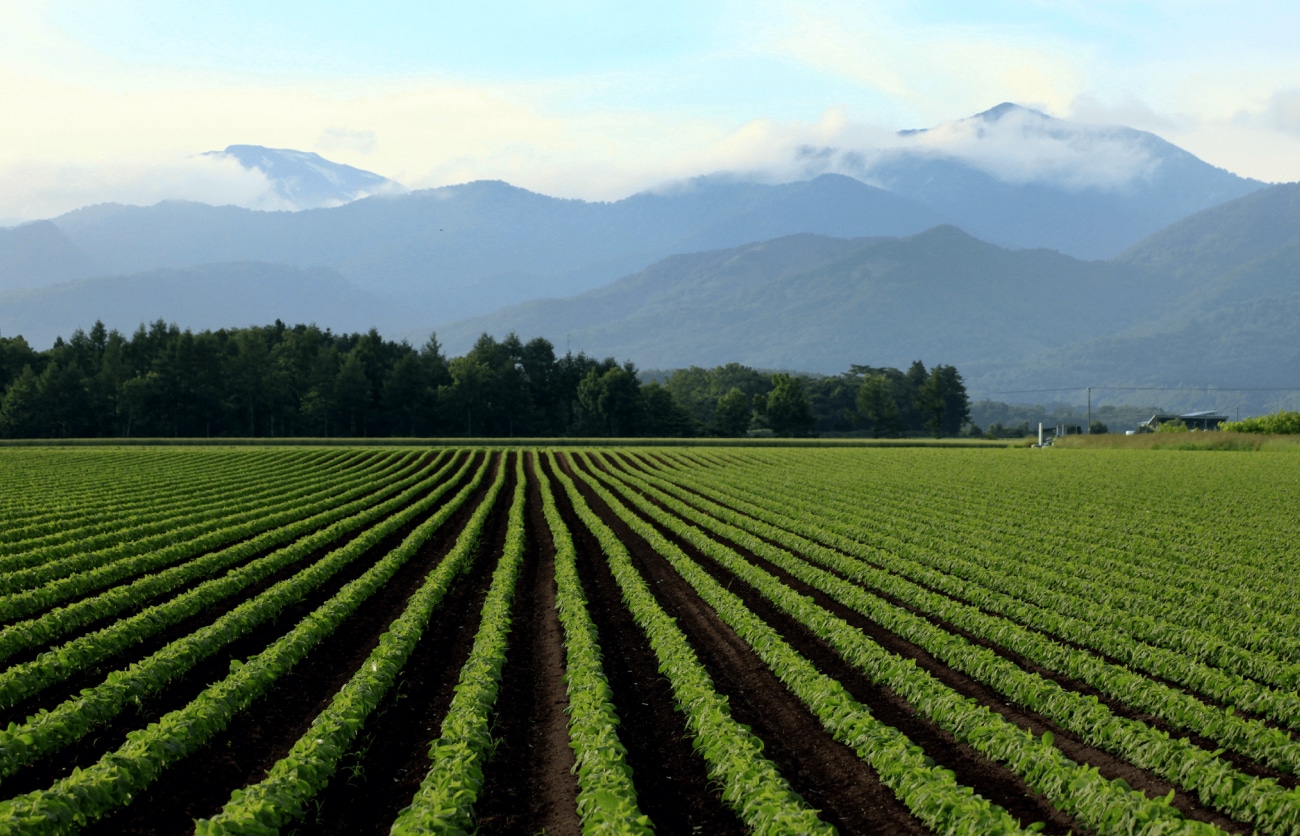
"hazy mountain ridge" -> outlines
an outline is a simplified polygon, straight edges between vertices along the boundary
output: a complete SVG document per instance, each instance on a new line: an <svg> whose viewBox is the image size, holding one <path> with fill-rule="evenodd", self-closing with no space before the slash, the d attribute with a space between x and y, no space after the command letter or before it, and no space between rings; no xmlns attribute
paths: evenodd
<svg viewBox="0 0 1300 836"><path fill-rule="evenodd" d="M337 331L364 330L374 325L391 329L396 315L384 300L359 290L329 268L303 268L257 263L210 264L186 269L166 268L138 274L87 279L41 288L0 292L0 335L24 337L32 346L43 349L59 337L68 338L77 327L86 330L97 320L127 334L142 324L161 319L194 330L266 324L278 318L290 323L314 322Z"/></svg>
<svg viewBox="0 0 1300 836"><path fill-rule="evenodd" d="M1129 129L1077 125L1013 105L1001 105L981 114L911 135L913 146L872 153L848 150L809 166L846 171L778 185L751 182L739 175L703 176L607 203L557 199L491 180L401 194L387 179L304 152L235 145L221 152L265 173L283 195L311 193L332 206L295 212L267 212L171 201L144 208L108 204L76 210L53 221L105 273L118 274L244 260L333 267L358 286L410 305L449 309L429 325L541 296L562 296L590 289L644 268L667 255L729 247L802 232L847 237L913 234L945 222L1004 247L1046 247L1082 257L1110 257L1182 215L1253 190L1261 185L1214 168L1153 135ZM34 265L27 287L82 276ZM351 201L376 189L383 194Z"/></svg>
<svg viewBox="0 0 1300 836"><path fill-rule="evenodd" d="M78 210L54 221L70 239L116 274L225 261L252 261L331 266L363 289L427 308L423 322L430 325L524 299L583 291L635 271L676 252L713 249L779 235L807 232L847 235L916 233L940 220L921 206L846 177L830 174L811 181L773 186L707 178L665 194L646 193L608 204L556 199L494 181L362 199L344 206L300 212L267 212L175 202L146 207L104 205Z"/></svg>
<svg viewBox="0 0 1300 836"><path fill-rule="evenodd" d="M101 271L100 265L79 248L51 221L38 221L7 229L0 228L0 291L46 284L89 276Z"/></svg>
<svg viewBox="0 0 1300 836"><path fill-rule="evenodd" d="M903 239L845 241L804 236L668 260L604 288L567 299L532 302L439 329L439 336L452 351L464 350L480 332L539 334L590 353L632 357L646 369L738 362L753 366L838 373L852 363L898 366L916 359L957 364L975 392L1007 392L1043 388L1135 385L1245 387L1300 386L1296 333L1300 314L1300 185L1272 187L1184 220L1120 257L1106 262L1078 260L1049 250L1005 250L945 226ZM1204 231L1218 229L1255 237L1216 262L1205 263ZM1264 217L1272 224L1262 229L1251 220Z"/></svg>
<svg viewBox="0 0 1300 836"><path fill-rule="evenodd" d="M538 300L438 329L440 337L453 353L468 348L480 332L536 334L597 354L634 357L643 367L666 368L736 361L760 367L836 372L853 362L893 365L910 362L919 351L932 361L960 355L970 362L1028 351L1045 344L1060 345L1089 334L1088 328L1113 327L1117 318L1112 301L1124 300L1118 319L1126 324L1140 307L1146 286L1129 280L1128 269L1079 260L1047 250L1011 251L982 242L949 225L904 238L846 240L806 235L789 237L717 252L677 256L603 288L563 300ZM1042 315L1045 307L1082 286L1107 294L1088 296L1106 303L1076 302L1068 318Z"/></svg>

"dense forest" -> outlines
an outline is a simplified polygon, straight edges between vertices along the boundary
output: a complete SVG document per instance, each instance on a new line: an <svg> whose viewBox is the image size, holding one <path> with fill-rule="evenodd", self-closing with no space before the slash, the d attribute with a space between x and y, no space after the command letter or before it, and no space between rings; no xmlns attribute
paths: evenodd
<svg viewBox="0 0 1300 836"><path fill-rule="evenodd" d="M312 325L274 325L193 333L160 320L128 336L97 323L88 333L80 330L45 351L34 351L21 336L0 338L0 438L249 437L669 437L766 435L805 436L829 432L858 432L875 436L955 435L969 427L969 404L962 379L953 366L938 365L928 370L918 361L905 371L854 365L843 375L818 377L764 372L738 365L641 374L632 362L556 353L550 341L539 338L524 342L513 334L499 341L485 333L465 356L447 359L434 336L421 347L383 339L377 331L339 335Z"/></svg>

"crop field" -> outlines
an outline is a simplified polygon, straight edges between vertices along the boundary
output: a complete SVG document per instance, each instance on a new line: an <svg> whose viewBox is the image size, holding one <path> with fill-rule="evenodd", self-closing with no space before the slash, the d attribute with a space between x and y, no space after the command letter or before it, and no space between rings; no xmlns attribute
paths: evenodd
<svg viewBox="0 0 1300 836"><path fill-rule="evenodd" d="M0 833L800 833L1300 833L1300 470L1291 454L1123 450L658 448L42 448L0 449Z"/></svg>

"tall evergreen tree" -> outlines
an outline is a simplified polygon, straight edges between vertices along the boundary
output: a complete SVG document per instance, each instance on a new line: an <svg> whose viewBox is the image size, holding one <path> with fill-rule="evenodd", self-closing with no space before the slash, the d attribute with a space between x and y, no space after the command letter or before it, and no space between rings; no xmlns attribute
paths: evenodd
<svg viewBox="0 0 1300 836"><path fill-rule="evenodd" d="M768 422L775 435L787 437L800 437L808 435L813 428L814 422L800 379L787 374L774 374L773 379L773 387L766 400L766 413Z"/></svg>
<svg viewBox="0 0 1300 836"><path fill-rule="evenodd" d="M925 426L937 438L943 435L955 436L970 419L969 402L962 378L953 366L939 365L934 367L918 393L916 406L926 417Z"/></svg>
<svg viewBox="0 0 1300 836"><path fill-rule="evenodd" d="M871 429L873 437L878 438L883 436L890 437L897 435L902 429L901 411L896 399L895 386L885 374L872 374L864 379L860 385L856 400L857 410Z"/></svg>
<svg viewBox="0 0 1300 836"><path fill-rule="evenodd" d="M335 404L341 419L340 424L348 436L355 437L365 434L370 408L370 386L360 352L354 349L347 354L344 358L334 384L334 392Z"/></svg>
<svg viewBox="0 0 1300 836"><path fill-rule="evenodd" d="M15 380L10 384L0 405L0 434L10 438L39 438L47 436L48 423L44 414L44 407L38 387L38 378L30 365L25 365Z"/></svg>

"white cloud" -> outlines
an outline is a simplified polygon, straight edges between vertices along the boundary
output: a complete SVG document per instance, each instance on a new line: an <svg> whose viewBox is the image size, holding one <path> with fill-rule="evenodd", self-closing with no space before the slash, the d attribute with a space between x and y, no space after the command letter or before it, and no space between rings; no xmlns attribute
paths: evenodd
<svg viewBox="0 0 1300 836"><path fill-rule="evenodd" d="M319 151L327 153L342 150L352 151L364 154L372 154L377 148L377 137L375 131L365 130L357 130L339 127L329 127L323 131L315 146Z"/></svg>
<svg viewBox="0 0 1300 836"><path fill-rule="evenodd" d="M902 154L959 160L1008 183L1044 182L1070 189L1117 190L1153 174L1158 164L1144 138L1122 128L1070 123L1018 107L992 121L978 116L947 122L926 130L884 135L878 130L841 132L850 142L807 144L798 148L795 154L805 177L828 171L845 173L880 185L877 168Z"/></svg>
<svg viewBox="0 0 1300 836"><path fill-rule="evenodd" d="M1072 101L1064 115L1071 120L1096 125L1122 125L1162 135L1189 127L1193 121L1184 116L1168 113L1158 113L1144 101L1131 94L1127 94L1118 101L1104 100L1092 94L1081 94Z"/></svg>
<svg viewBox="0 0 1300 836"><path fill-rule="evenodd" d="M1246 124L1260 123L1280 132L1300 136L1300 89L1292 88L1273 93L1259 113L1251 116L1239 113L1238 120Z"/></svg>
<svg viewBox="0 0 1300 836"><path fill-rule="evenodd" d="M276 195L271 184L260 171L245 169L235 160L218 156L178 156L167 158L151 155L92 162L51 164L38 162L0 167L0 217L14 222L53 217L80 207L105 202L147 206L168 199L190 200L216 205L234 205L263 210L280 210L292 208Z"/></svg>
<svg viewBox="0 0 1300 836"><path fill-rule="evenodd" d="M1150 176L1158 164L1141 137L1129 131L1102 126L1072 125L1025 110L1016 110L992 122L974 118L950 122L914 136L915 147L959 158L1008 183L1048 182L1074 189L1120 189Z"/></svg>

